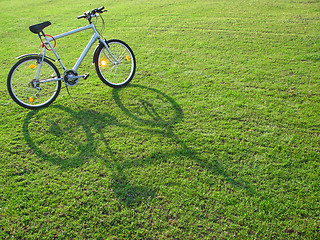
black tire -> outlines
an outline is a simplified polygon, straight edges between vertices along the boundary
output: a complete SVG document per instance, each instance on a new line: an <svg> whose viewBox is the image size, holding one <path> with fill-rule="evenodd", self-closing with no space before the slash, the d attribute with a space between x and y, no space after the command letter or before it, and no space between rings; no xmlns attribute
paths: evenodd
<svg viewBox="0 0 320 240"><path fill-rule="evenodd" d="M117 59L118 63L115 63L113 59L105 47L104 44L100 43L95 52L94 57L94 61L97 74L102 82L113 88L118 88L127 85L133 78L135 73L136 67L136 63L134 54L130 47L124 42L120 40L113 39L106 42L113 56Z"/></svg>
<svg viewBox="0 0 320 240"><path fill-rule="evenodd" d="M8 75L7 82L7 87L10 95L13 100L18 104L23 107L30 109L37 109L49 106L56 99L59 94L61 87L61 80L47 82L43 83L39 83L35 80L36 74L40 65L41 58L37 56L29 56L19 60L11 69ZM39 79L45 79L60 78L60 74L56 66L52 62L45 58L42 64L39 75ZM40 92L36 87L41 88Z"/></svg>

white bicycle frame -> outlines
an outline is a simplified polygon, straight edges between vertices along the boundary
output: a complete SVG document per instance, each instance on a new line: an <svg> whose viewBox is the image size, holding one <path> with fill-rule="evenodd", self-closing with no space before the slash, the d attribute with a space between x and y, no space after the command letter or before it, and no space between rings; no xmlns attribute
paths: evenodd
<svg viewBox="0 0 320 240"><path fill-rule="evenodd" d="M91 39L81 54L79 58L73 67L72 70L77 71L77 70L81 64L88 52L97 39L103 44L107 50L109 54L109 55L104 52L105 54L114 65L118 65L119 64L118 60L114 57L105 41L101 38L93 23L90 23L89 25L82 27L51 37L44 35L45 40L44 45L48 45L50 46L50 48L56 57L64 71L66 71L67 70L59 56L52 45L51 42L60 38L64 37L89 29L93 29L94 33ZM43 59L45 58L45 54L47 49L45 46L43 46L42 60L40 63L40 67L39 65L36 78L37 79L39 78L40 70L42 66ZM39 82L43 83L46 82L62 80L64 78L52 78L54 79L50 79L40 80ZM70 78L77 78L84 77L84 75L80 75L82 76L75 76ZM109 56L111 56L111 60Z"/></svg>

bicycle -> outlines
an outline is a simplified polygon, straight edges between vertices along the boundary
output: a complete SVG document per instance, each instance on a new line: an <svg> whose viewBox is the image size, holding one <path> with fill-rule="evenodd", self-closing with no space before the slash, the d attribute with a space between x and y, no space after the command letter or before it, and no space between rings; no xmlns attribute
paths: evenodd
<svg viewBox="0 0 320 240"><path fill-rule="evenodd" d="M7 88L12 99L21 106L30 109L37 109L49 106L58 97L63 80L68 90L68 86L73 86L77 84L80 78L87 79L90 74L79 75L77 71L88 52L96 41L99 41L93 55L93 61L96 72L101 81L110 87L117 88L125 86L133 79L136 68L136 62L134 54L130 47L123 41L115 39L107 40L103 39L97 30L95 24L91 21L95 18L101 17L103 25L102 30L105 24L101 14L107 11L103 6L84 13L76 18L80 19L84 18L90 21L88 25L73 30L54 36L48 35L44 33L44 28L48 27L52 23L48 21L30 26L29 29L32 33L37 34L41 42L40 54L27 54L17 57L19 60L11 69L8 75L7 82ZM67 69L63 63L55 49L57 39L89 29L93 29L93 35L78 59L72 69ZM64 72L61 77L59 70L53 62L59 62ZM46 56L46 51L52 51L57 60L50 57Z"/></svg>

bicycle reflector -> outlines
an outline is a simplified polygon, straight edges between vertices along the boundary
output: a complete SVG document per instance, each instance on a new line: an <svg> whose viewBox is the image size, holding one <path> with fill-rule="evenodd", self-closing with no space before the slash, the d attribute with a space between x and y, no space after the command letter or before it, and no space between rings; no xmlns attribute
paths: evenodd
<svg viewBox="0 0 320 240"><path fill-rule="evenodd" d="M109 64L108 63L107 59L104 59L104 58L100 60L100 66L105 67Z"/></svg>
<svg viewBox="0 0 320 240"><path fill-rule="evenodd" d="M35 69L36 67L36 65L34 64L32 64L28 67L31 69Z"/></svg>
<svg viewBox="0 0 320 240"><path fill-rule="evenodd" d="M33 103L34 102L34 98L32 97L30 97L29 100L30 103Z"/></svg>
<svg viewBox="0 0 320 240"><path fill-rule="evenodd" d="M130 58L127 54L126 59L128 61L130 61Z"/></svg>

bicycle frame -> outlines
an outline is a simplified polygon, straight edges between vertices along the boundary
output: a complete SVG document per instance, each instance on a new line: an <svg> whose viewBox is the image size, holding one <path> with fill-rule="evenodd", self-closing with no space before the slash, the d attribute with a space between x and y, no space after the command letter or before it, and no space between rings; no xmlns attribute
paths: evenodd
<svg viewBox="0 0 320 240"><path fill-rule="evenodd" d="M109 59L112 62L116 65L119 64L118 60L114 57L105 41L101 38L93 23L90 23L90 24L70 31L51 37L44 35L45 40L44 45L48 45L50 46L50 48L56 57L64 71L66 71L67 70L63 63L58 54L53 47L51 43L51 41L61 38L89 29L93 29L94 33L92 37L87 45L81 54L79 58L73 67L72 70L76 71L79 67L92 46L96 41L97 39L104 45L107 50L109 54L108 56L105 52L105 54ZM45 46L43 46L42 60L38 69L38 71L41 67L46 51L47 50ZM62 80L62 78L55 78L53 79L48 79L40 81L41 82L45 82ZM79 78L84 76L77 76L73 78ZM36 79L38 79L39 73L37 73ZM112 59L109 58L110 55Z"/></svg>

